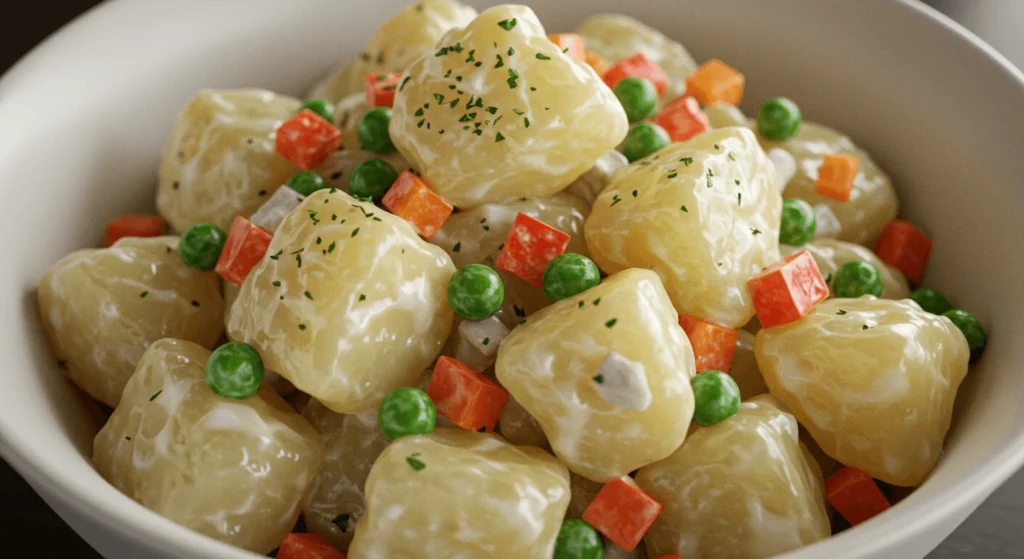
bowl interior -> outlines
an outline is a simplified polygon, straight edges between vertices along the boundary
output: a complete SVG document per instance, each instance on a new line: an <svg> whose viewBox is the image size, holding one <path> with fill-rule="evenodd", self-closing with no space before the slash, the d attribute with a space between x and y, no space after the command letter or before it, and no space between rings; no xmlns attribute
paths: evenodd
<svg viewBox="0 0 1024 559"><path fill-rule="evenodd" d="M549 30L571 30L586 14L612 11L630 14L681 41L697 59L722 58L747 75L744 109L749 115L768 96L785 95L799 102L806 119L829 124L851 135L891 175L902 199L903 213L930 233L935 243L927 282L979 317L990 331L990 346L961 389L956 420L939 467L919 490L885 515L843 535L795 553L792 557L869 556L916 537L925 539L912 552L922 553L944 536L939 526L956 522L1024 462L1024 379L1018 370L1024 359L1024 346L1012 340L1024 331L1024 295L1016 283L1024 268L1024 201L1018 185L1023 174L1024 80L976 39L923 8L901 3L812 3L795 0L755 3L745 0L693 1L535 0L532 4ZM335 63L354 53L373 29L404 4L404 0L379 0L372 5L324 0L253 4L244 0L179 0L157 4L117 0L103 4L42 45L0 81L0 184L9 211L0 228L8 241L0 286L5 363L0 370L0 451L23 475L70 508L87 514L91 521L162 556L251 556L173 525L121 495L96 474L90 463L92 437L103 420L98 408L62 377L39 326L34 289L45 268L74 249L100 244L104 222L125 212L152 209L160 152L179 108L197 89L258 86L300 96ZM496 2L469 2L479 7Z"/></svg>

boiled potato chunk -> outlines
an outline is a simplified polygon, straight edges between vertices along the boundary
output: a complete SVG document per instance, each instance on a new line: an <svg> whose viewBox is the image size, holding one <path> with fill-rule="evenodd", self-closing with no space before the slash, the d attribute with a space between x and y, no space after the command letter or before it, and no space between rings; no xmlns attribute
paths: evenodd
<svg viewBox="0 0 1024 559"><path fill-rule="evenodd" d="M762 141L766 151L776 146L789 152L796 159L797 171L786 187L785 196L803 199L812 205L825 203L837 217L843 228L838 239L867 246L874 246L885 226L899 214L899 201L889 178L870 157L868 153L856 146L850 138L831 128L804 120L795 136L782 142ZM815 187L818 176L818 170L827 154L844 154L859 158L859 167L849 201L843 202L816 194Z"/></svg>
<svg viewBox="0 0 1024 559"><path fill-rule="evenodd" d="M842 463L865 471L873 477L898 486L915 486L921 484L937 463L950 422L956 392L968 369L969 352L965 337L949 319L925 312L911 300L894 301L866 296L856 299L829 299L817 305L804 319L788 325L761 330L756 337L755 354L771 392L787 406L826 453Z"/></svg>
<svg viewBox="0 0 1024 559"><path fill-rule="evenodd" d="M583 37L586 48L600 54L610 66L619 60L641 52L663 69L669 79L669 86L662 101L668 102L682 95L686 91L685 78L697 69L697 63L681 44L667 37L658 31L630 17L619 14L598 14L587 18L575 31Z"/></svg>
<svg viewBox="0 0 1024 559"><path fill-rule="evenodd" d="M526 324L516 327L500 346L496 368L497 379L540 424L555 454L574 472L594 481L603 482L670 455L683 441L694 410L690 379L695 373L693 353L687 337L678 324L678 316L656 274L646 270L633 269L617 273L583 294L559 301L528 318ZM613 395L604 392L613 379L604 379L597 369L611 353L631 363L644 398L637 398L625 389Z"/></svg>
<svg viewBox="0 0 1024 559"><path fill-rule="evenodd" d="M422 240L408 223L340 191L321 190L313 194L288 215L276 231L266 257L249 273L231 310L228 325L229 336L259 348L266 365L338 413L357 413L377 406L387 393L398 387L415 385L425 368L437 357L452 325L453 314L447 300L447 284L455 268L443 250Z"/></svg>
<svg viewBox="0 0 1024 559"><path fill-rule="evenodd" d="M736 416L714 426L695 430L680 449L666 459L641 469L636 478L637 484L665 507L645 538L647 548L653 558L674 553L689 559L754 559L773 556L813 543L830 536L830 522L826 514L822 475L798 441L798 424L793 416L780 410L771 396L764 395L742 403Z"/></svg>
<svg viewBox="0 0 1024 559"><path fill-rule="evenodd" d="M352 172L359 164L372 159L381 159L393 167L398 173L410 167L401 155L396 153L383 155L359 149L344 149L335 152L328 156L315 171L325 180L326 185L350 193L350 181Z"/></svg>
<svg viewBox="0 0 1024 559"><path fill-rule="evenodd" d="M161 339L148 347L125 390L122 401L94 441L93 462L100 474L121 492L162 516L212 538L262 554L272 551L293 527L307 493L321 467L323 455L316 431L266 384L254 396L243 401L221 398L207 387L204 368L211 351L183 340Z"/></svg>
<svg viewBox="0 0 1024 559"><path fill-rule="evenodd" d="M548 40L535 14L525 6L505 5L489 8L464 29L451 30L437 43L435 55L426 55L409 67L396 94L390 132L395 145L441 196L459 208L470 208L484 203L507 202L523 197L549 196L565 188L624 138L629 124L620 103L588 64L570 58Z"/></svg>
<svg viewBox="0 0 1024 559"><path fill-rule="evenodd" d="M196 94L179 114L173 131L165 147L159 173L159 185L156 202L159 212L174 229L181 231L196 223L205 222L214 223L226 231L236 215L249 216L298 168L275 153L275 135L277 127L296 112L300 104L296 99L263 90L245 89L241 90L204 90Z"/></svg>
<svg viewBox="0 0 1024 559"><path fill-rule="evenodd" d="M49 268L40 280L37 296L38 309L44 330L64 373L91 396L111 407L117 407L123 390L147 347L161 338L172 337L192 341L211 349L223 332L222 313L223 303L217 274L189 268L178 258L178 237L165 236L150 238L123 238L109 248L80 250L70 254Z"/></svg>
<svg viewBox="0 0 1024 559"><path fill-rule="evenodd" d="M904 299L908 297L910 292L907 280L899 270L881 261L873 251L860 245L833 239L823 239L815 240L805 245L796 247L781 244L780 249L783 258L806 250L810 251L822 274L831 285L830 279L841 266L852 261L861 261L866 262L874 266L879 270L883 286L881 297L887 299Z"/></svg>
<svg viewBox="0 0 1024 559"><path fill-rule="evenodd" d="M349 559L425 557L514 559L551 557L556 537L570 498L569 477L565 467L544 451L530 446L516 447L498 436L439 427L431 435L402 437L387 447L375 463L366 482L366 512L357 525L355 537L350 548Z"/></svg>
<svg viewBox="0 0 1024 559"><path fill-rule="evenodd" d="M619 172L595 202L583 231L592 257L607 274L632 267L651 269L658 274L678 311L733 328L741 327L755 314L746 283L750 277L779 259L778 237L782 202L774 183L774 170L751 131L739 127L713 130L684 143L673 144Z"/></svg>

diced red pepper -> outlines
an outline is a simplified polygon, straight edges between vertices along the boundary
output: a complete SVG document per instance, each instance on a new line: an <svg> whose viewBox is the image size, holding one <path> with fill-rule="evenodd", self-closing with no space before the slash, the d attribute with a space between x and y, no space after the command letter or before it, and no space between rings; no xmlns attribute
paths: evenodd
<svg viewBox="0 0 1024 559"><path fill-rule="evenodd" d="M549 34L547 38L551 41L568 56L576 60L582 61L586 61L586 54L583 41L580 35L573 33L562 33L558 34Z"/></svg>
<svg viewBox="0 0 1024 559"><path fill-rule="evenodd" d="M107 222L105 233L105 246L109 247L118 240L125 237L155 237L163 234L164 223L161 217L156 215L125 215Z"/></svg>
<svg viewBox="0 0 1024 559"><path fill-rule="evenodd" d="M894 220L888 224L875 248L875 252L881 260L898 269L910 280L915 283L921 283L929 258L932 246L932 242L926 234L911 223L901 220Z"/></svg>
<svg viewBox="0 0 1024 559"><path fill-rule="evenodd" d="M598 76L603 78L604 75L607 71L607 64L604 58L598 53L589 50L585 51L584 60L596 72Z"/></svg>
<svg viewBox="0 0 1024 559"><path fill-rule="evenodd" d="M261 260L268 250L272 237L270 233L258 227L243 217L237 216L234 220L216 266L216 272L225 280L237 286L242 284L250 271Z"/></svg>
<svg viewBox="0 0 1024 559"><path fill-rule="evenodd" d="M390 73L368 73L366 79L365 92L367 105L371 107L392 107L394 100L396 90L401 80L402 73L392 72Z"/></svg>
<svg viewBox="0 0 1024 559"><path fill-rule="evenodd" d="M859 161L857 157L839 154L829 154L824 156L824 160L818 171L818 177L815 188L817 194L844 202L849 201L859 166Z"/></svg>
<svg viewBox="0 0 1024 559"><path fill-rule="evenodd" d="M655 123L665 129L673 142L684 142L711 129L709 119L701 109L697 100L689 96L684 96L666 105L655 119Z"/></svg>
<svg viewBox="0 0 1024 559"><path fill-rule="evenodd" d="M492 432L505 405L509 396L507 391L484 375L458 360L446 356L438 357L427 391L435 405L437 412L457 425L467 430Z"/></svg>
<svg viewBox="0 0 1024 559"><path fill-rule="evenodd" d="M687 94L692 96L704 106L709 106L719 101L734 106L739 105L742 99L745 85L745 78L743 74L718 59L711 59L704 63L692 74L686 78Z"/></svg>
<svg viewBox="0 0 1024 559"><path fill-rule="evenodd" d="M844 466L829 477L826 482L826 492L828 500L843 517L853 526L861 523L890 508L890 504L875 482L867 473L855 468Z"/></svg>
<svg viewBox="0 0 1024 559"><path fill-rule="evenodd" d="M829 297L829 288L810 252L805 250L774 264L748 280L747 287L752 296L754 307L761 325L766 328L793 322L803 317L818 303Z"/></svg>
<svg viewBox="0 0 1024 559"><path fill-rule="evenodd" d="M632 551L650 528L662 510L663 506L634 483L621 478L614 478L605 484L585 510L582 516L584 520L617 545L627 551Z"/></svg>
<svg viewBox="0 0 1024 559"><path fill-rule="evenodd" d="M517 213L495 267L513 274L534 285L540 287L544 270L550 261L563 254L570 241L570 235L525 214Z"/></svg>
<svg viewBox="0 0 1024 559"><path fill-rule="evenodd" d="M697 373L712 370L727 372L730 368L738 337L738 332L733 329L709 322L693 316L681 314L679 318L679 323L688 336L695 357Z"/></svg>
<svg viewBox="0 0 1024 559"><path fill-rule="evenodd" d="M436 234L453 211L453 206L432 190L419 176L408 170L404 170L389 189L382 200L382 204L393 214L403 219L413 225L420 235L429 240Z"/></svg>
<svg viewBox="0 0 1024 559"><path fill-rule="evenodd" d="M345 559L345 555L329 544L326 539L317 534L309 533L289 533L283 540L276 556L279 559Z"/></svg>
<svg viewBox="0 0 1024 559"><path fill-rule="evenodd" d="M285 122L277 129L275 149L277 153L303 170L312 170L321 164L327 157L338 149L341 133L335 126L311 110L303 109L293 117Z"/></svg>
<svg viewBox="0 0 1024 559"><path fill-rule="evenodd" d="M613 89L621 80L630 77L648 78L655 86L659 97L664 94L668 86L668 77L661 68L642 53L637 53L629 57L619 60L608 69L602 77L607 86Z"/></svg>

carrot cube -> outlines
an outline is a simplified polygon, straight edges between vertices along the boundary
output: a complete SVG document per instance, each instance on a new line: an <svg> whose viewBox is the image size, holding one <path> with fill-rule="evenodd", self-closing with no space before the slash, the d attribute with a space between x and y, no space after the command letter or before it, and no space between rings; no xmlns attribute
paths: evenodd
<svg viewBox="0 0 1024 559"><path fill-rule="evenodd" d="M668 85L668 77L661 68L642 53L637 53L629 57L619 60L604 73L603 80L612 90L622 80L629 77L648 78L655 86L659 97L663 95Z"/></svg>
<svg viewBox="0 0 1024 559"><path fill-rule="evenodd" d="M125 237L151 237L160 236L163 232L164 223L161 217L156 215L125 215L108 222L105 231L105 246L109 247L118 240Z"/></svg>
<svg viewBox="0 0 1024 559"><path fill-rule="evenodd" d="M509 396L507 391L484 375L458 360L442 355L437 361L427 391L435 405L437 412L457 425L467 430L492 432L505 405Z"/></svg>
<svg viewBox="0 0 1024 559"><path fill-rule="evenodd" d="M525 214L517 213L496 264L496 268L509 272L540 288L544 270L550 261L563 254L570 241L570 235Z"/></svg>
<svg viewBox="0 0 1024 559"><path fill-rule="evenodd" d="M909 279L915 283L920 283L927 265L933 243L926 234L911 223L901 220L894 220L888 224L875 248L875 252L881 260L898 269Z"/></svg>
<svg viewBox="0 0 1024 559"><path fill-rule="evenodd" d="M861 523L890 508L890 504L875 482L867 473L855 468L844 466L830 476L826 482L826 492L828 500L843 517L853 526Z"/></svg>
<svg viewBox="0 0 1024 559"><path fill-rule="evenodd" d="M394 100L396 90L401 80L401 73L395 72L389 73L373 73L367 74L366 79L365 92L367 105L371 107L392 107Z"/></svg>
<svg viewBox="0 0 1024 559"><path fill-rule="evenodd" d="M570 57L576 60L582 61L586 61L586 53L582 39L580 35L573 33L562 33L558 34L552 34L548 35L548 39L552 41L561 50Z"/></svg>
<svg viewBox="0 0 1024 559"><path fill-rule="evenodd" d="M277 153L303 170L311 170L318 166L332 153L338 149L341 136L341 132L329 122L311 110L304 109L277 128L275 146Z"/></svg>
<svg viewBox="0 0 1024 559"><path fill-rule="evenodd" d="M584 60L596 72L599 77L603 77L607 70L607 65L605 59L598 53L589 50L585 51Z"/></svg>
<svg viewBox="0 0 1024 559"><path fill-rule="evenodd" d="M453 211L453 206L433 191L429 187L420 177L408 170L404 170L389 189L382 200L382 204L393 214L409 222L425 239L429 240L436 234Z"/></svg>
<svg viewBox="0 0 1024 559"><path fill-rule="evenodd" d="M242 216L236 216L229 232L215 269L220 276L227 281L237 286L241 285L252 268L261 260L268 250L272 238L271 234L253 224Z"/></svg>
<svg viewBox="0 0 1024 559"><path fill-rule="evenodd" d="M617 545L627 551L632 551L650 528L664 507L656 500L641 489L627 477L615 478L605 484L585 510L582 516L584 520Z"/></svg>
<svg viewBox="0 0 1024 559"><path fill-rule="evenodd" d="M859 166L859 158L840 154L829 154L824 156L824 160L818 171L818 177L815 188L817 194L844 202L849 201Z"/></svg>
<svg viewBox="0 0 1024 559"><path fill-rule="evenodd" d="M740 104L743 96L745 81L744 75L732 67L717 59L711 59L704 63L692 74L686 78L687 94L693 96L702 106L708 106L718 102L723 102L735 106Z"/></svg>
<svg viewBox="0 0 1024 559"><path fill-rule="evenodd" d="M669 135L672 142L684 142L711 129L709 119L701 109L697 100L689 96L684 96L666 105L655 119L655 123L664 128Z"/></svg>
<svg viewBox="0 0 1024 559"><path fill-rule="evenodd" d="M692 346L696 362L697 373L709 370L728 371L731 365L739 333L736 330L715 324L690 315L680 315L679 320L680 325L686 333Z"/></svg>
<svg viewBox="0 0 1024 559"><path fill-rule="evenodd" d="M345 559L345 555L329 544L326 539L317 534L309 533L289 533L283 540L276 556L279 559Z"/></svg>
<svg viewBox="0 0 1024 559"><path fill-rule="evenodd" d="M747 287L752 296L755 309L762 326L766 328L793 322L805 316L816 304L829 296L829 288L810 252L805 250L774 264L763 270L748 281Z"/></svg>

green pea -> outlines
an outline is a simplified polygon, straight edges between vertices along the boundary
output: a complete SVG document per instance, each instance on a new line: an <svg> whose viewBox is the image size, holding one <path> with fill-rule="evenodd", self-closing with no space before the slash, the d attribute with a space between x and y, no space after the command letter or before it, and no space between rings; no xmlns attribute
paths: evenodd
<svg viewBox="0 0 1024 559"><path fill-rule="evenodd" d="M187 228L182 234L179 241L179 254L182 262L191 267L203 270L211 270L215 268L227 238L225 232L215 225L208 223L198 223Z"/></svg>
<svg viewBox="0 0 1024 559"><path fill-rule="evenodd" d="M918 288L909 295L909 298L916 302L924 311L934 314L939 315L943 314L952 309L952 307L947 298L941 293L935 290L926 288Z"/></svg>
<svg viewBox="0 0 1024 559"><path fill-rule="evenodd" d="M941 314L950 319L964 335L971 351L972 359L978 357L987 344L987 335L977 318L970 313L960 309L952 309Z"/></svg>
<svg viewBox="0 0 1024 559"><path fill-rule="evenodd" d="M371 159L360 163L352 170L349 181L351 194L355 197L381 199L398 177L397 171L385 161L378 159Z"/></svg>
<svg viewBox="0 0 1024 559"><path fill-rule="evenodd" d="M642 122L632 127L627 134L622 146L622 151L630 163L648 156L667 146L670 142L670 138L667 132L659 125L647 122Z"/></svg>
<svg viewBox="0 0 1024 559"><path fill-rule="evenodd" d="M592 260L585 256L573 253L567 253L554 258L546 267L542 276L542 288L551 301L557 301L576 295L600 284L600 273L598 268Z"/></svg>
<svg viewBox="0 0 1024 559"><path fill-rule="evenodd" d="M786 245L801 246L811 241L816 231L816 215L812 206L804 200L793 198L786 198L783 202L782 216L779 237L779 242Z"/></svg>
<svg viewBox="0 0 1024 559"><path fill-rule="evenodd" d="M205 367L206 382L213 392L225 398L240 400L250 398L258 391L264 375L264 366L259 352L248 344L241 342L229 342L217 348L210 356Z"/></svg>
<svg viewBox="0 0 1024 559"><path fill-rule="evenodd" d="M311 99L302 104L299 110L308 109L319 115L328 122L333 122L335 110L334 105L325 99Z"/></svg>
<svg viewBox="0 0 1024 559"><path fill-rule="evenodd" d="M613 91L621 104L630 123L640 121L654 113L658 97L656 88L652 82L646 78L630 77L624 79L617 84Z"/></svg>
<svg viewBox="0 0 1024 559"><path fill-rule="evenodd" d="M700 426L707 427L719 423L733 416L738 412L741 399L739 388L735 381L726 373L715 370L708 370L700 373L691 379L691 385L694 395L695 408L693 418Z"/></svg>
<svg viewBox="0 0 1024 559"><path fill-rule="evenodd" d="M307 197L311 195L315 192L327 186L325 180L319 175L312 171L299 171L287 179L285 184L300 194Z"/></svg>
<svg viewBox="0 0 1024 559"><path fill-rule="evenodd" d="M500 309L504 296L504 287L501 279L495 270L483 264L470 264L456 271L451 278L448 287L448 297L450 305L458 315L468 320L482 320L493 315Z"/></svg>
<svg viewBox="0 0 1024 559"><path fill-rule="evenodd" d="M557 536L553 559L604 559L604 544L601 536L596 529L580 518L569 518L564 520Z"/></svg>
<svg viewBox="0 0 1024 559"><path fill-rule="evenodd" d="M780 141L788 139L795 135L801 124L802 119L799 107L792 101L783 97L769 98L760 108L757 117L758 131L761 136L769 140Z"/></svg>
<svg viewBox="0 0 1024 559"><path fill-rule="evenodd" d="M833 275L831 285L836 297L843 298L855 298L865 295L881 296L883 287L882 278L878 268L868 262L860 261L850 261L839 267Z"/></svg>
<svg viewBox="0 0 1024 559"><path fill-rule="evenodd" d="M378 409L378 422L384 435L390 440L396 439L407 435L428 434L434 430L436 423L436 409L432 400L424 391L414 387L403 387L392 391L385 398Z"/></svg>
<svg viewBox="0 0 1024 559"><path fill-rule="evenodd" d="M392 115L392 109L385 107L376 107L365 113L357 124L357 137L363 149L376 153L383 154L393 153L395 148L390 138L388 130Z"/></svg>

